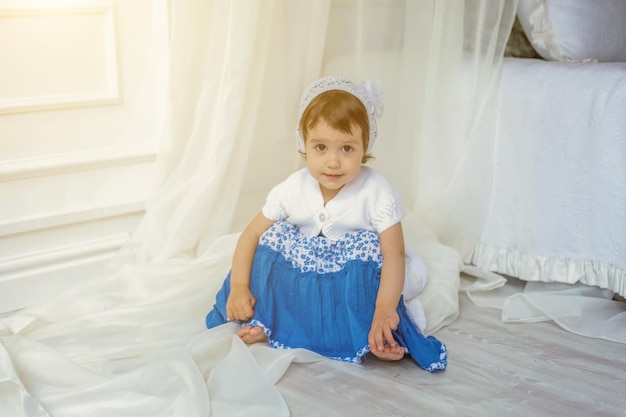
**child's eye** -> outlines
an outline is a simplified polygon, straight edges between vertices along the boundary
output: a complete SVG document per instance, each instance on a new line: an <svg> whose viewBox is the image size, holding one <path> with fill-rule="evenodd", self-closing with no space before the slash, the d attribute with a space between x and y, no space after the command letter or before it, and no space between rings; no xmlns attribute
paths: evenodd
<svg viewBox="0 0 626 417"><path fill-rule="evenodd" d="M315 149L319 151L325 151L326 149L326 145L320 144L319 144L315 146Z"/></svg>
<svg viewBox="0 0 626 417"><path fill-rule="evenodd" d="M346 145L343 147L343 151L347 153L352 151L353 149L353 147L349 145Z"/></svg>

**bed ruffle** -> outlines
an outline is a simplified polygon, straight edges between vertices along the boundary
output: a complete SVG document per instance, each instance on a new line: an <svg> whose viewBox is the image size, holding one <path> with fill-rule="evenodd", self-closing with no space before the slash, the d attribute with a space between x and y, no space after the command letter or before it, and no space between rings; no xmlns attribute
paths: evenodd
<svg viewBox="0 0 626 417"><path fill-rule="evenodd" d="M471 264L483 269L533 282L556 282L570 284L579 283L611 290L624 298L626 295L626 270L610 264L594 260L579 259L560 257L551 257L530 255L516 250L496 247L484 244L478 244L474 250L471 260Z"/></svg>

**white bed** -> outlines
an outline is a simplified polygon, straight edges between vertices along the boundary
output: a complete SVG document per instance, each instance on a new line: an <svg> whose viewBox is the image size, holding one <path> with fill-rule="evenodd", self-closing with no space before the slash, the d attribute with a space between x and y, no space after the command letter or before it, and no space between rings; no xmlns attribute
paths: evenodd
<svg viewBox="0 0 626 417"><path fill-rule="evenodd" d="M507 45L508 55L502 66L498 104L491 200L482 234L470 261L479 267L533 282L580 283L605 289L626 296L626 27L623 23L626 16L626 2L619 0L584 1L580 0L519 0L516 21Z"/></svg>
<svg viewBox="0 0 626 417"><path fill-rule="evenodd" d="M523 58L506 58L503 67L499 102L493 185L490 207L482 235L472 258L472 263L480 267L529 281L574 283L579 282L608 289L622 296L626 295L626 63L565 63Z"/></svg>

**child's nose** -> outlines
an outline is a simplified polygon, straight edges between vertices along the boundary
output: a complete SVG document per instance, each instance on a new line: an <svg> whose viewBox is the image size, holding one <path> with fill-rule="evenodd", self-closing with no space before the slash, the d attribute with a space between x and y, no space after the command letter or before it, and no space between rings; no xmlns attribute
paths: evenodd
<svg viewBox="0 0 626 417"><path fill-rule="evenodd" d="M328 167L339 167L340 165L340 156L338 152L332 151L327 153L327 160L326 162Z"/></svg>

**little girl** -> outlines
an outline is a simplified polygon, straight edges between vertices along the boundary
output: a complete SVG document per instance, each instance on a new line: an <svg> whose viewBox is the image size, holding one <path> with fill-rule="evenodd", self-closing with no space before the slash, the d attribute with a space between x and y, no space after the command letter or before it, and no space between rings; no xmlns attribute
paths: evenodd
<svg viewBox="0 0 626 417"><path fill-rule="evenodd" d="M407 352L422 368L432 371L445 368L447 363L446 347L432 336L425 338L415 321L416 315L408 312L402 296L405 278L406 259L401 221L404 215L402 203L396 192L380 174L362 164L372 158L370 153L377 135L377 117L381 116L383 102L369 83L359 84L337 76L320 78L305 90L300 104L300 118L296 134L298 150L306 158L306 168L296 172L272 189L261 211L242 232L236 247L230 272L216 298L216 304L206 318L207 327L212 328L233 319L244 324L238 334L246 343L265 342L276 348L305 348L331 358L359 363L369 351L382 360L400 360Z"/></svg>

